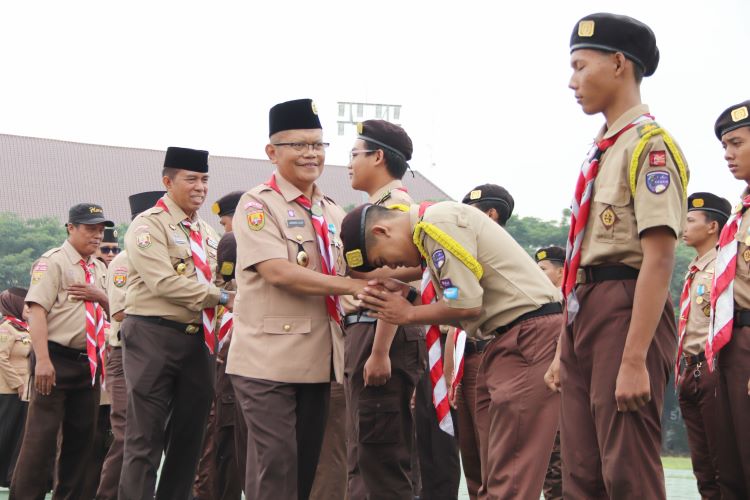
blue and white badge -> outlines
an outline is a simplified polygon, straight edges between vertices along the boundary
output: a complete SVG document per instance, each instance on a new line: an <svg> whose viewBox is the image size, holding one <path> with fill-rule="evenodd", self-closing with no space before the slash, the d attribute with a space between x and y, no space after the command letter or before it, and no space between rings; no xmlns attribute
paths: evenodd
<svg viewBox="0 0 750 500"><path fill-rule="evenodd" d="M459 296L459 289L456 287L448 287L450 288L446 288L443 292L443 297L447 300L457 300Z"/></svg>
<svg viewBox="0 0 750 500"><path fill-rule="evenodd" d="M437 269L441 269L442 267L445 263L445 254L443 250L439 249L432 253L432 260L434 264Z"/></svg>
<svg viewBox="0 0 750 500"><path fill-rule="evenodd" d="M698 295L703 295L705 292L705 285L703 284L699 284L696 291Z"/></svg>
<svg viewBox="0 0 750 500"><path fill-rule="evenodd" d="M665 171L654 171L646 174L646 186L649 191L655 194L660 194L667 190L670 184L670 174Z"/></svg>
<svg viewBox="0 0 750 500"><path fill-rule="evenodd" d="M335 226L333 223L329 223L328 226L328 230L330 234L335 235L337 231Z"/></svg>

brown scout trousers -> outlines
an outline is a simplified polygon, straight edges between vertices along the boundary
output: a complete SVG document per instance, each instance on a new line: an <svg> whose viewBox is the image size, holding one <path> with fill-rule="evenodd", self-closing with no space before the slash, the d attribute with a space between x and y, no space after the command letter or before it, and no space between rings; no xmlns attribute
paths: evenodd
<svg viewBox="0 0 750 500"><path fill-rule="evenodd" d="M376 324L362 322L346 326L345 347L345 388L347 400L348 422L348 484L350 500L396 500L413 498L411 463L413 424L410 402L421 371L422 351L424 347L423 328L418 326L399 327L394 337L389 353L391 365L391 377L383 386L364 386L363 369L372 351Z"/></svg>
<svg viewBox="0 0 750 500"><path fill-rule="evenodd" d="M553 358L562 322L560 313L529 318L519 322L493 340L483 354L477 376L476 395L476 419L482 469L482 485L478 495L479 499L539 499L559 420L559 395L547 389L543 377Z"/></svg>
<svg viewBox="0 0 750 500"><path fill-rule="evenodd" d="M56 471L55 489L52 498L56 500L81 500L86 468L81 465L88 463L96 428L96 421L99 408L100 392L98 377L96 385L92 386L89 363L86 353L55 344L56 348L50 347L50 358L55 369L56 383L50 394L45 396L38 393L32 383L31 396L22 447L14 474L9 498L20 500L30 500L43 499L48 490L49 482L55 466L55 451L58 445L58 430L62 431Z"/></svg>
<svg viewBox="0 0 750 500"><path fill-rule="evenodd" d="M671 299L666 298L660 320L647 354L646 365L650 379L651 401L635 412L618 412L615 397L615 387L632 312L636 279L605 281L577 286L576 291L581 310L562 338L561 365L561 436L564 498L577 499L665 499L664 475L660 457L661 445L661 416L665 390L676 353L676 327Z"/></svg>
<svg viewBox="0 0 750 500"><path fill-rule="evenodd" d="M346 437L347 427L346 399L343 385L336 382L331 382L329 409L328 416L324 433L324 438L309 500L326 500L334 498L344 500L347 492L347 442Z"/></svg>
<svg viewBox="0 0 750 500"><path fill-rule="evenodd" d="M732 340L719 351L718 364L718 372L719 378L717 394L718 398L717 425L719 484L723 500L750 499L750 395L748 395L748 384L750 380L750 326L736 326L733 331Z"/></svg>
<svg viewBox="0 0 750 500"><path fill-rule="evenodd" d="M198 500L240 500L244 484L244 467L241 475L236 451L235 427L239 424L244 425L242 418L237 423L236 399L229 375L225 373L227 356L230 342L225 342L218 356L222 362L217 362L216 395L206 426L203 451L199 464L193 489L193 495Z"/></svg>
<svg viewBox="0 0 750 500"><path fill-rule="evenodd" d="M330 394L330 383L287 383L230 375L237 399L247 426L246 484L245 496L251 500L308 499L311 491L323 441L327 419Z"/></svg>
<svg viewBox="0 0 750 500"><path fill-rule="evenodd" d="M716 429L717 431L717 405L716 392L718 381L718 375L716 371L710 372L705 362L684 366L683 372L678 391L678 397L681 411L687 432L694 475L697 480L698 489L702 499L717 500L721 498L718 481Z"/></svg>
<svg viewBox="0 0 750 500"><path fill-rule="evenodd" d="M153 496L162 452L165 452L156 498L160 500L189 498L196 468L200 455L206 421L214 394L214 362L205 345L202 332L191 336L171 327L156 324L133 317L126 317L121 326L123 342L123 360L127 387L128 403L122 468L118 500L142 500Z"/></svg>
<svg viewBox="0 0 750 500"><path fill-rule="evenodd" d="M476 403L476 388L477 374L483 353L473 353L464 355L464 366L462 380L456 391L456 401L458 436L462 466L470 499L476 500L481 483L481 464L479 448L479 437L477 432L475 407Z"/></svg>
<svg viewBox="0 0 750 500"><path fill-rule="evenodd" d="M108 355L106 365L106 386L111 398L110 421L113 439L104 462L96 496L97 500L117 500L117 493L122 465L123 450L125 427L125 417L127 406L127 394L122 359L122 347L113 347Z"/></svg>

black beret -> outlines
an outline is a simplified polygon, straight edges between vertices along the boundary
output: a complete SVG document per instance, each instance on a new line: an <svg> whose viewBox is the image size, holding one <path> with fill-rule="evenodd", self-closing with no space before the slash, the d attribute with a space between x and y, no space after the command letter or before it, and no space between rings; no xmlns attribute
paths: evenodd
<svg viewBox="0 0 750 500"><path fill-rule="evenodd" d="M104 231L102 243L118 243L118 233L116 229L107 227Z"/></svg>
<svg viewBox="0 0 750 500"><path fill-rule="evenodd" d="M714 194L707 192L698 192L691 194L688 198L688 212L693 211L699 211L712 212L723 216L725 221L728 219L732 211L731 203L727 200Z"/></svg>
<svg viewBox="0 0 750 500"><path fill-rule="evenodd" d="M218 244L217 251L217 257L219 273L220 273L225 282L231 281L235 277L235 273L237 249L236 239L233 232L226 232L221 238Z"/></svg>
<svg viewBox="0 0 750 500"><path fill-rule="evenodd" d="M128 199L131 212L131 219L133 219L142 212L154 206L157 202L165 193L165 191L148 191L130 195Z"/></svg>
<svg viewBox="0 0 750 500"><path fill-rule="evenodd" d="M318 116L316 104L310 99L298 99L277 104L272 107L269 113L269 137L278 132L288 130L313 129L322 129L322 125Z"/></svg>
<svg viewBox="0 0 750 500"><path fill-rule="evenodd" d="M244 193L243 191L234 191L218 199L212 206L212 212L220 217L233 214L235 211L241 197Z"/></svg>
<svg viewBox="0 0 750 500"><path fill-rule="evenodd" d="M369 272L375 268L369 265L367 257L365 232L366 226L365 224L367 211L374 205L367 203L356 208L347 214L343 220L341 226L341 238L343 245L344 255L349 269L362 272Z"/></svg>
<svg viewBox="0 0 750 500"><path fill-rule="evenodd" d="M566 253L564 249L558 246L548 246L550 247L541 248L536 251L534 255L534 258L537 263L546 260L560 263L564 263L566 255Z"/></svg>
<svg viewBox="0 0 750 500"><path fill-rule="evenodd" d="M490 201L500 205L505 210L500 215L501 221L505 222L511 217L514 207L514 199L510 193L504 188L495 184L485 184L476 187L464 196L462 203L472 205L482 202Z"/></svg>
<svg viewBox="0 0 750 500"><path fill-rule="evenodd" d="M591 49L609 52L621 52L629 59L640 66L645 76L651 76L657 68L659 60L659 52L653 31L645 24L631 17L606 13L596 13L582 18L576 25L571 35L570 44L571 53L579 49Z"/></svg>
<svg viewBox="0 0 750 500"><path fill-rule="evenodd" d="M169 147L166 152L163 168L170 168L186 170L202 173L208 172L208 151L177 147Z"/></svg>
<svg viewBox="0 0 750 500"><path fill-rule="evenodd" d="M750 99L741 103L731 106L721 113L716 122L714 128L716 136L719 140L726 133L742 127L750 126Z"/></svg>
<svg viewBox="0 0 750 500"><path fill-rule="evenodd" d="M357 124L358 138L369 142L386 149L402 157L406 162L411 159L413 151L413 145L411 140L403 128L399 126L384 120L368 120Z"/></svg>
<svg viewBox="0 0 750 500"><path fill-rule="evenodd" d="M102 223L107 227L113 227L114 223L105 217L101 206L93 203L83 203L72 206L69 210L68 222L72 223L92 225Z"/></svg>

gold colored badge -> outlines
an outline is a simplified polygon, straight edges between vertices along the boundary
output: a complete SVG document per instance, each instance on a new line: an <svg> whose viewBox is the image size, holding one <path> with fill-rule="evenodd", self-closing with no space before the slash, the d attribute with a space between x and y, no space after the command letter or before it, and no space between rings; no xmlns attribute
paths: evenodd
<svg viewBox="0 0 750 500"><path fill-rule="evenodd" d="M187 267L185 263L183 261L176 266L176 271L178 275L183 275L185 272Z"/></svg>
<svg viewBox="0 0 750 500"><path fill-rule="evenodd" d="M750 247L743 252L743 258L745 262L750 262Z"/></svg>
<svg viewBox="0 0 750 500"><path fill-rule="evenodd" d="M696 303L700 305L701 304L705 301L704 300L702 296L698 296L696 299Z"/></svg>
<svg viewBox="0 0 750 500"><path fill-rule="evenodd" d="M537 253L537 260L542 261L540 260L544 260L547 256L547 252L543 250Z"/></svg>
<svg viewBox="0 0 750 500"><path fill-rule="evenodd" d="M264 227L265 223L265 212L261 210L257 210L246 214L249 229L256 231L260 230Z"/></svg>
<svg viewBox="0 0 750 500"><path fill-rule="evenodd" d="M612 207L607 207L601 214L600 218L603 224L606 229L611 229L614 225L617 219L616 215Z"/></svg>
<svg viewBox="0 0 750 500"><path fill-rule="evenodd" d="M317 115L318 114L318 110L316 105L315 102L312 102L311 105L311 107L313 114Z"/></svg>
<svg viewBox="0 0 750 500"><path fill-rule="evenodd" d="M360 249L357 249L346 252L345 256L347 264L351 268L355 268L363 265L364 263L363 257L362 253Z"/></svg>
<svg viewBox="0 0 750 500"><path fill-rule="evenodd" d="M362 122L358 122L356 125L356 130L359 135L363 134L363 124Z"/></svg>
<svg viewBox="0 0 750 500"><path fill-rule="evenodd" d="M746 246L750 246L750 235L746 237L744 242Z"/></svg>
<svg viewBox="0 0 750 500"><path fill-rule="evenodd" d="M218 215L220 212L220 207L218 203L219 202L214 202L211 208L213 214Z"/></svg>
<svg viewBox="0 0 750 500"><path fill-rule="evenodd" d="M226 261L221 264L220 273L221 274L225 276L230 276L234 271L234 263L227 261Z"/></svg>
<svg viewBox="0 0 750 500"><path fill-rule="evenodd" d="M297 264L303 267L307 267L309 263L309 257L307 253L303 250L299 251L296 257Z"/></svg>
<svg viewBox="0 0 750 500"><path fill-rule="evenodd" d="M116 238L118 237L118 233L117 229L112 229L113 237Z"/></svg>
<svg viewBox="0 0 750 500"><path fill-rule="evenodd" d="M706 317L710 317L710 304L706 304L703 308L702 310L704 314Z"/></svg>
<svg viewBox="0 0 750 500"><path fill-rule="evenodd" d="M692 207L695 208L699 208L703 207L705 203L703 199L701 198L697 198L693 200L692 201Z"/></svg>
<svg viewBox="0 0 750 500"><path fill-rule="evenodd" d="M747 106L742 106L731 111L731 118L734 123L738 122L747 118L749 115Z"/></svg>
<svg viewBox="0 0 750 500"><path fill-rule="evenodd" d="M475 190L471 191L469 196L470 200L475 200L480 199L482 194L481 190Z"/></svg>
<svg viewBox="0 0 750 500"><path fill-rule="evenodd" d="M594 34L595 26L595 22L592 20L583 20L579 22L578 29L578 37L592 37Z"/></svg>

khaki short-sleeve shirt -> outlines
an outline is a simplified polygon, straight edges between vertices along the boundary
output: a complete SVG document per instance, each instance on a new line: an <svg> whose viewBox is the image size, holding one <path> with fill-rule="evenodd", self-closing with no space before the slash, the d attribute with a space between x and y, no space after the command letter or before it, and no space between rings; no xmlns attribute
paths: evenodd
<svg viewBox="0 0 750 500"><path fill-rule="evenodd" d="M31 283L26 299L26 303L37 303L47 311L48 340L75 349L86 350L86 315L85 302L68 296L68 288L74 284L86 284L86 274L79 261L83 260L89 263L94 262L94 285L105 290L106 268L102 262L92 256L84 260L71 244L66 240L61 247L52 249L43 254L32 266Z"/></svg>
<svg viewBox="0 0 750 500"><path fill-rule="evenodd" d="M743 214L739 227L735 237L738 243L738 249L734 285L733 289L734 293L735 309L744 310L750 310L750 245L746 244L750 241L750 209ZM745 195L749 194L746 191Z"/></svg>
<svg viewBox="0 0 750 500"><path fill-rule="evenodd" d="M447 234L481 265L484 273L480 279L458 258L447 248L423 232L422 239L423 246L428 255L427 264L431 272L431 278L439 298L446 300L448 306L458 308L470 308L481 307L481 313L478 318L461 322L461 326L471 338L485 338L497 328L508 324L523 314L533 311L548 303L562 301L561 292L555 288L534 261L502 227L474 207L454 202L441 202L427 208L422 219ZM419 221L419 206L413 205L409 210L413 230ZM444 296L448 288L456 288L450 292L454 297L449 299Z"/></svg>
<svg viewBox="0 0 750 500"><path fill-rule="evenodd" d="M708 334L710 310L711 287L714 274L714 267L717 253L716 249L712 249L704 255L693 259L688 268L698 267L689 291L691 304L687 322L685 336L683 340L683 353L694 355L703 352Z"/></svg>
<svg viewBox="0 0 750 500"><path fill-rule="evenodd" d="M640 154L637 162L635 197L631 191L631 160L641 137L656 126L655 122L648 120L622 133L617 140L601 157L597 176L594 182L591 207L581 249L581 267L605 264L624 264L640 270L643 254L639 237L645 230L666 225L678 237L681 233L686 215L686 198L683 183L675 160L662 135L656 135L650 138ZM648 113L647 105L639 105L629 110L615 122L609 130L601 129L597 140L610 137L640 116Z"/></svg>
<svg viewBox="0 0 750 500"><path fill-rule="evenodd" d="M218 237L215 231L197 215L191 223L193 229L198 228L200 232L204 251L212 274L208 284L199 283L193 259L188 229L182 223L188 216L166 195L162 198L168 210L158 207L151 208L138 215L132 222L125 236L129 268L125 313L132 315L155 316L182 323L202 323L201 314L203 309L218 305L220 289L212 284L216 273Z"/></svg>
<svg viewBox="0 0 750 500"><path fill-rule="evenodd" d="M414 203L414 201L403 184L401 180L396 180L394 179L374 193L373 195L369 197L369 203L388 207L395 205L404 205L408 207Z"/></svg>
<svg viewBox="0 0 750 500"><path fill-rule="evenodd" d="M31 343L30 336L27 330L18 327L0 316L0 394L15 394L18 388L27 384L29 369L29 357L31 350Z"/></svg>
<svg viewBox="0 0 750 500"><path fill-rule="evenodd" d="M237 242L237 258L236 273L237 293L234 312L234 329L227 362L227 373L254 378L292 383L321 383L330 381L332 366L338 381L343 375L343 334L339 325L329 317L324 296L295 294L270 284L255 269L256 264L273 259L281 259L298 266L305 262L308 269L321 273L321 258L315 230L309 212L293 200L303 194L276 171L275 177L280 193L264 184L255 187L243 195L233 218L233 228ZM328 228L337 275L343 276L346 272L340 236L341 222L344 216L344 211L315 186L311 204L321 206ZM307 259L298 258L303 251Z"/></svg>
<svg viewBox="0 0 750 500"><path fill-rule="evenodd" d="M110 325L109 334L107 340L110 346L115 347L121 347L121 342L119 336L120 326L120 322L114 319L114 315L119 312L124 311L126 306L126 294L127 290L129 273L127 251L123 251L112 260L107 270L107 278L106 285L110 311Z"/></svg>

